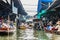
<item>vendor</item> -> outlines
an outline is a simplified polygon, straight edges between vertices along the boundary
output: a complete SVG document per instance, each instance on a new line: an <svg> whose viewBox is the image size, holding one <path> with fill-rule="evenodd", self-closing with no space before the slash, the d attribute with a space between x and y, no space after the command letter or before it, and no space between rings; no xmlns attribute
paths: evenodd
<svg viewBox="0 0 60 40"><path fill-rule="evenodd" d="M58 20L57 24L56 22L57 26L55 28L59 30L56 31L60 32L60 20Z"/></svg>
<svg viewBox="0 0 60 40"><path fill-rule="evenodd" d="M0 15L0 27L3 27L1 26L3 22L3 16L1 17Z"/></svg>
<svg viewBox="0 0 60 40"><path fill-rule="evenodd" d="M48 25L47 28L47 30L52 30L53 26L54 25Z"/></svg>

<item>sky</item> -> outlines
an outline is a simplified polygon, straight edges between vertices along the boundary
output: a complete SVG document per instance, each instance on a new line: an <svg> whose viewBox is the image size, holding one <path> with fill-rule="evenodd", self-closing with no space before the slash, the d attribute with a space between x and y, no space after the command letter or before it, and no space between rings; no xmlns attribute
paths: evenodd
<svg viewBox="0 0 60 40"><path fill-rule="evenodd" d="M37 10L38 0L20 0L25 10L28 14L28 15L33 16L37 14Z"/></svg>

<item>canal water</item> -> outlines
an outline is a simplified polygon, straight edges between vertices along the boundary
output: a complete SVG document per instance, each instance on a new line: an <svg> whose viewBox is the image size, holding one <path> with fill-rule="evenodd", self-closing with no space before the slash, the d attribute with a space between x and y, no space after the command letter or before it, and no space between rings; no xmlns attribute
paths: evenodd
<svg viewBox="0 0 60 40"><path fill-rule="evenodd" d="M0 40L16 40L17 36L16 38L16 31L14 34L10 33L12 34L4 33L0 33Z"/></svg>
<svg viewBox="0 0 60 40"><path fill-rule="evenodd" d="M16 31L14 34L10 35L1 35L0 33L0 40L60 40L60 35L53 34L49 33L45 33L44 31L37 31L32 29L28 29L24 30L18 29L17 33L18 32L16 35Z"/></svg>

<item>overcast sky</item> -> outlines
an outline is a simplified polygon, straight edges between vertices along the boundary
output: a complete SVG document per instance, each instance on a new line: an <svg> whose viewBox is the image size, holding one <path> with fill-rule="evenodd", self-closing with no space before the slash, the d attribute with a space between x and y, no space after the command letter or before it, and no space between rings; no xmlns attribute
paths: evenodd
<svg viewBox="0 0 60 40"><path fill-rule="evenodd" d="M28 15L33 16L37 14L36 10L37 11L38 0L20 0L25 10L28 14Z"/></svg>

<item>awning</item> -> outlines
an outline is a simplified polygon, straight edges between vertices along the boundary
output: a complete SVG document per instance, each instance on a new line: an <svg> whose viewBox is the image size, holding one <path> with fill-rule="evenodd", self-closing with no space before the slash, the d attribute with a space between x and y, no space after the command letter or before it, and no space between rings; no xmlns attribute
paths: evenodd
<svg viewBox="0 0 60 40"><path fill-rule="evenodd" d="M58 6L54 8L57 12L60 11L60 5L58 5Z"/></svg>
<svg viewBox="0 0 60 40"><path fill-rule="evenodd" d="M24 10L24 9L20 0L13 0L15 4L14 6L18 8L18 14L24 15L28 15L27 14Z"/></svg>
<svg viewBox="0 0 60 40"><path fill-rule="evenodd" d="M47 10L50 10L54 8L60 4L60 0L56 0Z"/></svg>
<svg viewBox="0 0 60 40"><path fill-rule="evenodd" d="M7 9L7 12L12 12L11 4L10 6L9 4L2 1L0 1L0 9L2 9L2 11L6 11Z"/></svg>

